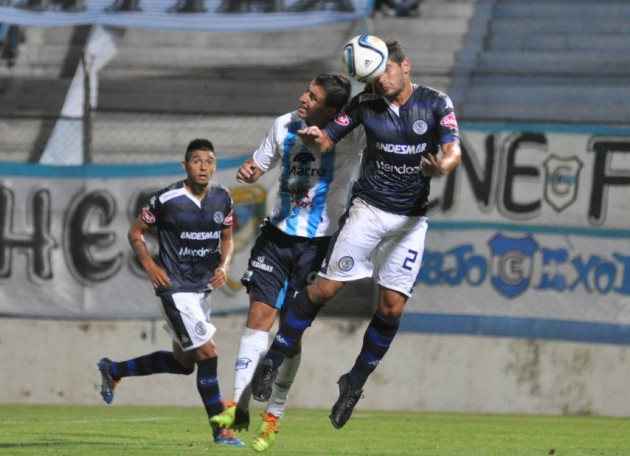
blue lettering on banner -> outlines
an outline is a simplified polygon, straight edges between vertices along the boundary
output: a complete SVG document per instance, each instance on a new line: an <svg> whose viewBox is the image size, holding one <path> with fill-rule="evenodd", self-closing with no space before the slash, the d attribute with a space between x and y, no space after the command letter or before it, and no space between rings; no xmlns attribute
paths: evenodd
<svg viewBox="0 0 630 456"><path fill-rule="evenodd" d="M575 292L579 290L592 294L607 295L614 294L624 296L630 296L630 256L615 252L608 258L597 254L586 256L581 252L572 256L569 250L562 248L550 248L542 245L532 235L513 239L497 233L490 241L488 252L477 252L474 245L469 243L459 245L443 252L428 250L424 252L423 263L416 281L427 286L441 286L456 287L462 285L478 287L489 281L495 291L506 298L512 299L531 289L546 292ZM536 260L542 266L535 277L532 266Z"/></svg>

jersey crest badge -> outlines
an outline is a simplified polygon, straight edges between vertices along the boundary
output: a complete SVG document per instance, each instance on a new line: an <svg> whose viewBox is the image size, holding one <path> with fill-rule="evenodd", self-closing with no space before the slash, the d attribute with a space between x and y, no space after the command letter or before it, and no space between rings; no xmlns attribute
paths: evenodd
<svg viewBox="0 0 630 456"><path fill-rule="evenodd" d="M141 215L142 220L146 223L150 225L155 223L156 222L156 218L155 217L150 210L149 206L147 205L142 208Z"/></svg>
<svg viewBox="0 0 630 456"><path fill-rule="evenodd" d="M219 224L223 222L224 220L224 216L222 212L218 211L216 211L213 215L213 220L217 223Z"/></svg>
<svg viewBox="0 0 630 456"><path fill-rule="evenodd" d="M342 112L335 118L335 123L340 124L338 125L346 126L349 124L349 120L346 114Z"/></svg>
<svg viewBox="0 0 630 456"><path fill-rule="evenodd" d="M414 132L418 135L421 135L427 132L428 128L428 127L427 123L423 120L418 120L413 123L412 128Z"/></svg>

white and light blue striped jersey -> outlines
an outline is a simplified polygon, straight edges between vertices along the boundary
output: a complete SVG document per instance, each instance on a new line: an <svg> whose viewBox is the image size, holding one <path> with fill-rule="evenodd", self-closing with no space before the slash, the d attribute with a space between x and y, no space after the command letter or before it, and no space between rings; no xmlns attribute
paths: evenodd
<svg viewBox="0 0 630 456"><path fill-rule="evenodd" d="M279 181L279 186L274 206L270 212L269 219L274 226L289 235L309 238L331 236L337 228L338 221L346 207L349 185L358 171L360 154L365 142L362 128L338 143L332 151L322 154L308 149L297 135L297 131L306 127L306 123L294 111L276 118L266 137L253 155L253 160L260 169L266 172L280 163L281 167Z"/></svg>

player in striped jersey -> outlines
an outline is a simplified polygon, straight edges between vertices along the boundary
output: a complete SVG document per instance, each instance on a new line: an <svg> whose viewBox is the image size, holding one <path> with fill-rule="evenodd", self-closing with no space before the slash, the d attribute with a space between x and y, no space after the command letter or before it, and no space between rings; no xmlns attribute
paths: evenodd
<svg viewBox="0 0 630 456"><path fill-rule="evenodd" d="M428 196L431 177L445 175L456 167L461 159L457 121L450 98L444 93L412 83L410 76L411 65L398 41L387 40L388 60L385 73L372 83L371 90L360 93L351 100L347 109L324 128L311 125L298 133L308 146L324 153L359 126L364 128L367 141L360 176L352 190L352 202L332 240L329 251L316 280L298 294L283 321L269 351L257 368L251 383L253 397L265 401L288 351L300 340L305 329L310 326L320 310L347 282L373 275L379 289L377 309L365 333L362 348L351 370L339 378L340 395L331 412L330 419L336 429L344 426L362 395L364 385L389 348L397 332L406 301L412 294L422 257L427 226Z"/></svg>
<svg viewBox="0 0 630 456"><path fill-rule="evenodd" d="M302 142L297 132L311 125L323 126L335 118L348 102L351 92L351 83L344 75L326 73L317 75L299 99L299 108L275 119L267 135L253 155L237 170L237 181L252 184L264 173L280 165L278 189L274 205L265 221L252 249L247 269L241 281L249 292L250 306L245 327L242 334L235 369L233 400L225 412L213 419L216 423L240 430L249 427L249 384L260 357L268 348L269 332L278 313L284 313L294 295L315 276L327 251L330 239L346 206L349 184L359 164L359 154L364 144L361 128L324 154L310 150ZM283 416L288 391L296 374L300 360L300 345L296 344L281 369L253 444L254 451L265 451L273 444L278 425L278 419Z"/></svg>

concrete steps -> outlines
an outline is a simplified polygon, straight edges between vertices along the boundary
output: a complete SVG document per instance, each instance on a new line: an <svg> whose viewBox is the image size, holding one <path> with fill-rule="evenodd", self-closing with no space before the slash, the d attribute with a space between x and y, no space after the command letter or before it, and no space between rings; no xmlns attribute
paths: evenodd
<svg viewBox="0 0 630 456"><path fill-rule="evenodd" d="M621 100L626 99L630 90L630 35L627 31L630 17L630 3L622 0L605 0L601 2L557 0L523 2L514 0L480 0L466 47L457 63L452 89L461 120L481 121L566 122L629 124L630 111Z"/></svg>

